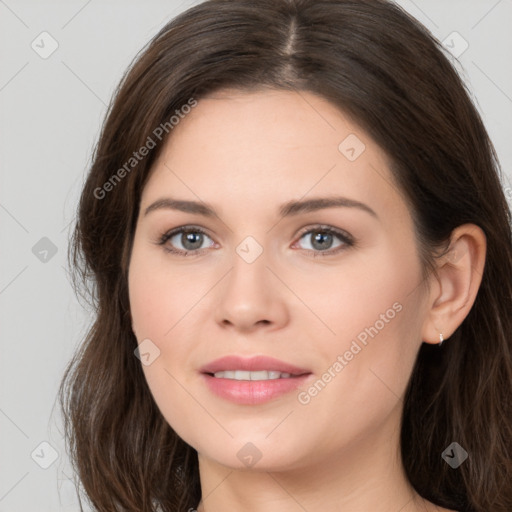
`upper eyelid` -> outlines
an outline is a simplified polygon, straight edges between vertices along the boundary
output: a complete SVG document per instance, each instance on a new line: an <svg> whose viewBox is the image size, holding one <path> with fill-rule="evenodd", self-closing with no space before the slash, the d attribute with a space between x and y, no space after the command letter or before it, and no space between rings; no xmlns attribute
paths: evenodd
<svg viewBox="0 0 512 512"><path fill-rule="evenodd" d="M344 230L340 228L336 228L332 226L324 224L318 224L311 226L307 226L299 231L299 233L295 236L301 237L305 234L315 230L331 232L341 237L345 237L353 241L353 237L349 233Z"/></svg>
<svg viewBox="0 0 512 512"><path fill-rule="evenodd" d="M199 226L191 225L183 225L185 226L180 226L169 230L164 232L161 237L169 238L175 236L175 235L186 231L191 232L198 232L206 235L213 240L213 237L209 234L207 229Z"/></svg>
<svg viewBox="0 0 512 512"><path fill-rule="evenodd" d="M299 230L296 236L300 236L309 232L315 229L319 230L332 231L341 235L345 235L348 237L352 237L349 233L342 229L326 224L314 224L303 227ZM180 226L171 229L164 232L163 235L173 235L183 231L192 231L196 230L211 237L208 232L209 230L200 226L191 224L186 225Z"/></svg>

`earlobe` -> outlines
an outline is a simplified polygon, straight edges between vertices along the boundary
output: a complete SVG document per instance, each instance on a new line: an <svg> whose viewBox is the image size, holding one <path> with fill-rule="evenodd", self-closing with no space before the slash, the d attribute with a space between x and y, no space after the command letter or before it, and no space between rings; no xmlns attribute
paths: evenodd
<svg viewBox="0 0 512 512"><path fill-rule="evenodd" d="M439 257L436 273L430 277L438 282L436 286L431 286L431 294L429 300L430 308L427 314L423 328L422 339L427 343L440 345L452 335L469 313L475 301L482 279L485 264L487 244L485 234L481 228L473 224L466 224L456 228L452 233L448 251Z"/></svg>

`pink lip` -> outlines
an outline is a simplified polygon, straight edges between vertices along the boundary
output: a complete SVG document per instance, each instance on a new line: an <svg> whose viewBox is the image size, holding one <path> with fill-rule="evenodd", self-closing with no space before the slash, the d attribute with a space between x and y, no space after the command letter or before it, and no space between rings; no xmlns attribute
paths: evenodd
<svg viewBox="0 0 512 512"><path fill-rule="evenodd" d="M254 405L264 403L296 389L312 374L305 374L301 376L263 381L239 381L231 379L220 378L216 378L208 374L203 374L206 384L211 391L218 396L237 404L246 405Z"/></svg>
<svg viewBox="0 0 512 512"><path fill-rule="evenodd" d="M244 358L239 356L231 355L215 360L201 368L201 373L207 373L212 374L221 371L231 371L235 370L256 371L266 370L271 371L278 371L282 373L289 373L298 376L306 373L310 373L309 369L304 369L284 362L277 359L265 356L255 356L248 358Z"/></svg>
<svg viewBox="0 0 512 512"><path fill-rule="evenodd" d="M218 396L237 404L254 405L264 403L296 389L313 374L309 371L270 357L260 356L245 358L234 356L228 356L216 360L208 364L201 369L206 384L211 391ZM263 370L276 371L283 373L290 373L292 377L261 381L244 381L213 377L214 372L232 370L259 371Z"/></svg>

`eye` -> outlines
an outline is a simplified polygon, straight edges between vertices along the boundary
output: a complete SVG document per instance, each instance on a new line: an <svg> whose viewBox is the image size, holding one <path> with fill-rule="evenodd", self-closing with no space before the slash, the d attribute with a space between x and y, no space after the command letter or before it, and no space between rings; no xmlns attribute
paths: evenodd
<svg viewBox="0 0 512 512"><path fill-rule="evenodd" d="M214 247L215 243L206 233L203 229L195 226L183 226L164 233L157 241L158 245L162 245L165 251L183 256L191 254L199 254L210 248ZM327 256L336 254L354 245L354 239L347 233L328 226L317 226L304 231L300 234L299 242L302 240L309 241L303 249L311 253L313 257L320 256ZM210 243L204 248L205 241L210 240Z"/></svg>
<svg viewBox="0 0 512 512"><path fill-rule="evenodd" d="M354 245L354 240L349 234L331 227L329 226L316 226L316 227L305 232L301 235L299 241L303 240L310 241L305 244L310 246L304 249L313 252L313 256L326 256L336 254L341 251ZM335 244L337 238L338 244Z"/></svg>
<svg viewBox="0 0 512 512"><path fill-rule="evenodd" d="M203 245L206 239L209 239L212 243L206 248L214 246L213 240L201 228L192 226L187 226L185 227L177 228L169 232L164 233L159 239L158 244L163 246L165 251L185 256L191 253L199 254L204 251Z"/></svg>

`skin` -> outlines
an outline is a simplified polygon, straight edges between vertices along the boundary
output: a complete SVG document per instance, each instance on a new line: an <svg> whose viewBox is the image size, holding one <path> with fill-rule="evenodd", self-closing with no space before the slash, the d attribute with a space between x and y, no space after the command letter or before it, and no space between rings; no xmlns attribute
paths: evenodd
<svg viewBox="0 0 512 512"><path fill-rule="evenodd" d="M446 341L470 311L481 281L486 249L485 235L476 225L462 225L452 233L452 252L438 263L438 276L423 280L411 215L400 191L394 185L386 155L366 133L327 100L307 92L225 90L205 98L174 128L143 191L129 269L129 288L133 329L139 343L148 338L160 352L151 364L142 366L149 386L162 413L177 434L198 451L203 499L198 511L244 510L254 512L328 511L332 510L398 512L445 510L419 497L408 483L399 458L399 426L404 394L421 342L438 343L440 331ZM319 379L365 328L372 326L397 302L402 308L320 392L304 405L295 391L260 405L237 405L212 394L204 384L198 369L207 363L227 354L271 356L312 371L306 390ZM358 208L333 207L282 218L277 209L286 201L340 195L362 202L374 210L378 219ZM186 224L206 230L201 252L185 256L169 253L156 243L163 233ZM321 256L311 233L320 224L348 232L357 242L335 254ZM160 198L168 197L209 203L218 214L214 218L163 208L144 214L147 207ZM366 145L361 155L352 162L337 147L351 133ZM250 264L235 249L248 235L254 238L264 251ZM262 457L249 468L236 455L250 441ZM183 250L183 238L175 236L165 246ZM334 251L345 244L335 237L325 250Z"/></svg>

